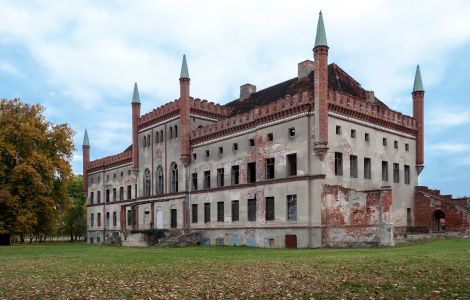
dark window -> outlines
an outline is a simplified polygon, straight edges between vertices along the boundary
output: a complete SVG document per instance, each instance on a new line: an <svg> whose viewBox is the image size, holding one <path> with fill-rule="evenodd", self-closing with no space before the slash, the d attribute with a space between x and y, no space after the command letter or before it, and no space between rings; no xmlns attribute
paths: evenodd
<svg viewBox="0 0 470 300"><path fill-rule="evenodd" d="M177 209L171 209L171 228L177 228Z"/></svg>
<svg viewBox="0 0 470 300"><path fill-rule="evenodd" d="M211 184L210 186L210 170L206 171L204 171L204 188L206 189L210 188Z"/></svg>
<svg viewBox="0 0 470 300"><path fill-rule="evenodd" d="M286 156L287 160L287 176L296 176L297 174L297 158L296 154L290 154Z"/></svg>
<svg viewBox="0 0 470 300"><path fill-rule="evenodd" d="M218 169L217 170L217 186L219 187L223 187L224 185L224 168L220 168Z"/></svg>
<svg viewBox="0 0 470 300"><path fill-rule="evenodd" d="M250 183L256 182L256 162L252 162L247 164L247 182Z"/></svg>
<svg viewBox="0 0 470 300"><path fill-rule="evenodd" d="M97 226L100 227L101 225L101 213L98 213L97 216Z"/></svg>
<svg viewBox="0 0 470 300"><path fill-rule="evenodd" d="M192 204L192 223L197 223L198 221L198 205L196 204Z"/></svg>
<svg viewBox="0 0 470 300"><path fill-rule="evenodd" d="M146 169L144 173L144 196L150 196L151 190L151 177L150 170L148 169Z"/></svg>
<svg viewBox="0 0 470 300"><path fill-rule="evenodd" d="M272 142L273 140L273 133L268 133L267 136L267 140L268 142Z"/></svg>
<svg viewBox="0 0 470 300"><path fill-rule="evenodd" d="M122 201L124 200L124 187L120 187L120 191L119 194L120 192L119 200Z"/></svg>
<svg viewBox="0 0 470 300"><path fill-rule="evenodd" d="M178 136L178 128L176 124L174 127L174 137L177 138Z"/></svg>
<svg viewBox="0 0 470 300"><path fill-rule="evenodd" d="M170 129L169 139L172 139L173 137L173 129L171 126Z"/></svg>
<svg viewBox="0 0 470 300"><path fill-rule="evenodd" d="M144 136L143 139L143 147L145 148L147 143L146 136Z"/></svg>
<svg viewBox="0 0 470 300"><path fill-rule="evenodd" d="M158 130L155 136L155 140L156 144L160 141L159 134Z"/></svg>
<svg viewBox="0 0 470 300"><path fill-rule="evenodd" d="M90 204L94 204L94 194L92 191L90 194Z"/></svg>
<svg viewBox="0 0 470 300"><path fill-rule="evenodd" d="M248 221L256 221L256 199L248 199Z"/></svg>
<svg viewBox="0 0 470 300"><path fill-rule="evenodd" d="M210 154L209 150L206 150L205 153L206 153L206 157L209 157L210 155Z"/></svg>
<svg viewBox="0 0 470 300"><path fill-rule="evenodd" d="M365 133L365 136L364 137L366 142L368 142L370 139L369 133Z"/></svg>
<svg viewBox="0 0 470 300"><path fill-rule="evenodd" d="M163 142L163 130L160 130L160 142Z"/></svg>
<svg viewBox="0 0 470 300"><path fill-rule="evenodd" d="M106 221L105 219L106 223L106 226L109 227L110 225L110 212L106 212Z"/></svg>
<svg viewBox="0 0 470 300"><path fill-rule="evenodd" d="M383 146L387 146L387 138L383 138Z"/></svg>
<svg viewBox="0 0 470 300"><path fill-rule="evenodd" d="M395 163L393 165L393 175L394 181L395 183L399 183L399 164Z"/></svg>
<svg viewBox="0 0 470 300"><path fill-rule="evenodd" d="M404 176L405 184L410 184L410 167L407 165L405 165L404 168Z"/></svg>
<svg viewBox="0 0 470 300"><path fill-rule="evenodd" d="M117 226L117 214L115 210L113 213L113 225L114 227Z"/></svg>
<svg viewBox="0 0 470 300"><path fill-rule="evenodd" d="M178 169L176 163L173 163L171 169L171 192L178 192Z"/></svg>
<svg viewBox="0 0 470 300"><path fill-rule="evenodd" d="M197 155L198 154L194 153L193 153L192 157L193 155L193 160L196 160L197 159Z"/></svg>
<svg viewBox="0 0 470 300"><path fill-rule="evenodd" d="M113 188L113 201L114 203L117 199L117 192L116 188Z"/></svg>
<svg viewBox="0 0 470 300"><path fill-rule="evenodd" d="M388 181L388 162L386 161L382 161L382 181Z"/></svg>
<svg viewBox="0 0 470 300"><path fill-rule="evenodd" d="M105 197L106 203L109 203L110 199L110 190L108 189L106 189L105 193Z"/></svg>
<svg viewBox="0 0 470 300"><path fill-rule="evenodd" d="M405 143L405 151L409 151L409 144L407 143Z"/></svg>
<svg viewBox="0 0 470 300"><path fill-rule="evenodd" d="M290 128L288 129L289 135L290 137L294 137L295 135L295 127Z"/></svg>
<svg viewBox="0 0 470 300"><path fill-rule="evenodd" d="M274 197L266 197L266 207L265 211L266 213L265 218L267 221L276 219L275 218L275 216Z"/></svg>
<svg viewBox="0 0 470 300"><path fill-rule="evenodd" d="M288 195L287 198L287 219L290 220L297 220L297 200L296 195Z"/></svg>
<svg viewBox="0 0 470 300"><path fill-rule="evenodd" d="M91 214L90 219L90 226L93 227L94 227L94 214Z"/></svg>
<svg viewBox="0 0 470 300"><path fill-rule="evenodd" d="M238 143L233 143L233 148L232 146L233 151L237 151L238 149Z"/></svg>
<svg viewBox="0 0 470 300"><path fill-rule="evenodd" d="M127 200L130 200L132 198L131 189L131 185L128 185L127 188Z"/></svg>
<svg viewBox="0 0 470 300"><path fill-rule="evenodd" d="M135 184L134 187L134 195L136 199L137 197L137 184Z"/></svg>
<svg viewBox="0 0 470 300"><path fill-rule="evenodd" d="M394 141L394 148L397 149L398 149L398 141Z"/></svg>
<svg viewBox="0 0 470 300"><path fill-rule="evenodd" d="M358 176L358 160L357 156L353 155L350 155L350 177L353 178L357 178Z"/></svg>
<svg viewBox="0 0 470 300"><path fill-rule="evenodd" d="M127 225L130 226L132 225L132 210L128 210L127 213Z"/></svg>
<svg viewBox="0 0 470 300"><path fill-rule="evenodd" d="M232 203L232 222L239 221L239 201L237 200L233 200Z"/></svg>
<svg viewBox="0 0 470 300"><path fill-rule="evenodd" d="M412 221L411 208L407 208L407 225L410 226L412 225Z"/></svg>
<svg viewBox="0 0 470 300"><path fill-rule="evenodd" d="M338 152L335 152L335 175L338 176L342 176L343 174L343 157L342 153Z"/></svg>
<svg viewBox="0 0 470 300"><path fill-rule="evenodd" d="M164 177L163 170L162 166L158 166L157 171L157 194L163 194L164 190Z"/></svg>
<svg viewBox="0 0 470 300"><path fill-rule="evenodd" d="M217 202L217 221L220 222L224 222L224 202Z"/></svg>
<svg viewBox="0 0 470 300"><path fill-rule="evenodd" d="M371 159L369 158L364 158L364 178L367 179L371 179Z"/></svg>
<svg viewBox="0 0 470 300"><path fill-rule="evenodd" d="M269 158L267 159L266 160L266 179L273 179L275 176L275 159L273 158Z"/></svg>
<svg viewBox="0 0 470 300"><path fill-rule="evenodd" d="M210 203L204 203L204 223L206 223L210 222L211 217L210 214Z"/></svg>
<svg viewBox="0 0 470 300"><path fill-rule="evenodd" d="M223 153L223 147L219 147L218 149L218 153L220 157Z"/></svg>
<svg viewBox="0 0 470 300"><path fill-rule="evenodd" d="M336 126L336 133L337 135L341 135L341 126Z"/></svg>
<svg viewBox="0 0 470 300"><path fill-rule="evenodd" d="M101 203L101 195L100 191L97 191L97 202L98 204Z"/></svg>
<svg viewBox="0 0 470 300"><path fill-rule="evenodd" d="M231 184L234 185L238 185L239 183L239 166L237 165L231 167Z"/></svg>
<svg viewBox="0 0 470 300"><path fill-rule="evenodd" d="M254 146L255 144L255 140L253 139L249 139L249 146Z"/></svg>
<svg viewBox="0 0 470 300"><path fill-rule="evenodd" d="M351 138L356 138L356 130L352 129L351 130Z"/></svg>
<svg viewBox="0 0 470 300"><path fill-rule="evenodd" d="M197 191L198 186L197 177L197 173L192 173L192 189L193 191Z"/></svg>

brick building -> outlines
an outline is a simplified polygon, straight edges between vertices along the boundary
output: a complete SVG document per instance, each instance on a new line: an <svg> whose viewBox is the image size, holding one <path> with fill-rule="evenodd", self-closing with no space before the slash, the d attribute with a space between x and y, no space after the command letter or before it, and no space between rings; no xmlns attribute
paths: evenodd
<svg viewBox="0 0 470 300"><path fill-rule="evenodd" d="M424 166L423 119L424 91L418 66L412 92L413 116L407 116L391 109L334 63L328 63L328 47L322 16L320 12L313 52L314 61L307 60L298 64L298 76L259 91L251 84L241 85L239 98L224 105L190 97L190 78L185 56L181 68L179 98L143 115L140 111L140 99L136 83L132 100L132 145L117 155L90 161L90 145L86 131L83 146L84 193L87 197L88 239L90 243L101 242L113 233L127 239L133 232L153 228L201 232L203 244L243 245L265 247L312 247L371 244L394 245L394 234L419 223L420 227L433 221L433 210L427 218L416 211L417 179ZM468 217L462 212L462 220Z"/></svg>

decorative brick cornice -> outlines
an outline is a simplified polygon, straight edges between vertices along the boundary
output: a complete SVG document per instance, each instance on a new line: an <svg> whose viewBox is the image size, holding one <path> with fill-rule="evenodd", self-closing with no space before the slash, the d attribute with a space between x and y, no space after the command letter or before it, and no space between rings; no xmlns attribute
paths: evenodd
<svg viewBox="0 0 470 300"><path fill-rule="evenodd" d="M179 98L173 101L159 107L155 109L150 112L145 114L140 117L138 127L139 131L141 129L160 122L167 119L171 118L179 114Z"/></svg>
<svg viewBox="0 0 470 300"><path fill-rule="evenodd" d="M195 99L191 98L190 104L191 112L200 115L208 117L217 119L221 119L225 118L230 115L232 109L226 106L225 106L197 98Z"/></svg>
<svg viewBox="0 0 470 300"><path fill-rule="evenodd" d="M106 169L117 166L129 163L133 162L132 161L132 151L126 151L115 155L106 157L92 161L88 163L87 168L88 172L93 172L101 170L106 168Z"/></svg>

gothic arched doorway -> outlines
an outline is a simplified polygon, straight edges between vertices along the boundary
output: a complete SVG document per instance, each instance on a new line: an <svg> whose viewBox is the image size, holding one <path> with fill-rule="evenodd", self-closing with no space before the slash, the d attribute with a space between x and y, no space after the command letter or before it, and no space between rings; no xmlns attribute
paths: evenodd
<svg viewBox="0 0 470 300"><path fill-rule="evenodd" d="M445 213L441 210L439 209L434 211L432 216L433 220L433 231L437 232L441 232L445 230Z"/></svg>

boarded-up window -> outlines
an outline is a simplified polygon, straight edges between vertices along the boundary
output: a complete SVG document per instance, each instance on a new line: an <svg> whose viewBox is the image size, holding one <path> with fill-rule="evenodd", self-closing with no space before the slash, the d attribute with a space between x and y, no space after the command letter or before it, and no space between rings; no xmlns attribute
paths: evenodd
<svg viewBox="0 0 470 300"><path fill-rule="evenodd" d="M233 200L232 203L232 208L231 206L232 214L232 222L240 221L239 220L239 201L237 200Z"/></svg>
<svg viewBox="0 0 470 300"><path fill-rule="evenodd" d="M266 197L265 202L266 200L266 204L265 213L266 213L265 218L267 221L276 219L275 218L275 208L274 197Z"/></svg>
<svg viewBox="0 0 470 300"><path fill-rule="evenodd" d="M248 199L247 203L248 205L248 221L256 221L256 199Z"/></svg>
<svg viewBox="0 0 470 300"><path fill-rule="evenodd" d="M224 222L224 203L222 200L221 202L217 202L217 221L220 222Z"/></svg>
<svg viewBox="0 0 470 300"><path fill-rule="evenodd" d="M297 200L296 195L288 195L287 198L287 219L290 220L297 220Z"/></svg>

